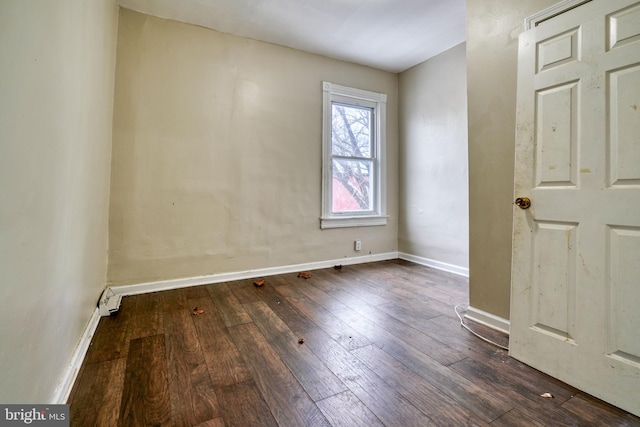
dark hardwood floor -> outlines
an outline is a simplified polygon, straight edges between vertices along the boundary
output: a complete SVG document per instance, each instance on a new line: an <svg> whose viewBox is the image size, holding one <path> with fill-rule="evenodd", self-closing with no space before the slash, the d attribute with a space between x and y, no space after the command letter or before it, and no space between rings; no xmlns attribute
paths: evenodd
<svg viewBox="0 0 640 427"><path fill-rule="evenodd" d="M310 280L291 274L266 277L264 287L253 286L253 279L125 297L119 314L101 320L70 397L72 426L126 426L149 425L201 426L541 426L640 426L640 419L581 392L508 357L507 352L478 339L461 327L453 306L468 304L468 284L465 278L398 260L312 271ZM480 325L472 325L478 332L506 346L509 338ZM542 393L551 393L554 398L542 398ZM194 307L204 312L194 316Z"/></svg>

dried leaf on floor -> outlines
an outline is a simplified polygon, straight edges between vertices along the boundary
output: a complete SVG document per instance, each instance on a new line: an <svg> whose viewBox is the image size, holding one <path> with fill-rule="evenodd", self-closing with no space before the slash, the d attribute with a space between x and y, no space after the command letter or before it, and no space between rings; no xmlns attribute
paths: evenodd
<svg viewBox="0 0 640 427"><path fill-rule="evenodd" d="M192 314L195 315L199 315L204 313L206 311L203 309L198 309L198 307L195 307L193 310Z"/></svg>
<svg viewBox="0 0 640 427"><path fill-rule="evenodd" d="M310 273L306 272L299 272L297 276L297 277L307 279L309 279L313 276Z"/></svg>
<svg viewBox="0 0 640 427"><path fill-rule="evenodd" d="M254 285L257 287L260 287L264 285L265 283L265 279L261 279L254 281Z"/></svg>

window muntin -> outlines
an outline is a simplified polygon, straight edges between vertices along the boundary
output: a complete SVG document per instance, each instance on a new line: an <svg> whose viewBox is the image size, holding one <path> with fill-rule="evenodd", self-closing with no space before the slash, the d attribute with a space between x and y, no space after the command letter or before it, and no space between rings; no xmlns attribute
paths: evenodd
<svg viewBox="0 0 640 427"><path fill-rule="evenodd" d="M323 150L323 210L321 220L321 228L327 228L386 224L386 216L384 178L384 159L381 155L384 151L384 124L386 112L386 95L332 84L324 81Z"/></svg>

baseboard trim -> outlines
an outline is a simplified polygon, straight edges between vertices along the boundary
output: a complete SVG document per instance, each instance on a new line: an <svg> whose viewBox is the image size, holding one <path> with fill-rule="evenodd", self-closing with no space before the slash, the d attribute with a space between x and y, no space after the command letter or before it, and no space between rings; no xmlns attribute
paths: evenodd
<svg viewBox="0 0 640 427"><path fill-rule="evenodd" d="M466 267L459 266L438 261L410 254L399 252L398 255L399 258L429 267L445 271L466 277L469 277L469 269Z"/></svg>
<svg viewBox="0 0 640 427"><path fill-rule="evenodd" d="M510 321L506 319L499 317L487 312L477 309L473 307L469 306L466 311L464 317L468 319L509 335L510 327Z"/></svg>
<svg viewBox="0 0 640 427"><path fill-rule="evenodd" d="M331 267L337 265L351 265L372 262L398 259L398 252L389 252L380 254L368 255L284 266L217 274L212 275L119 286L108 287L115 293L124 296L209 284L258 277L264 277L273 275L312 270ZM52 404L63 404L67 402L101 317L97 307L93 313L72 355L71 359L64 372L62 378L55 391L52 400Z"/></svg>
<svg viewBox="0 0 640 427"><path fill-rule="evenodd" d="M87 352L94 334L97 328L100 318L99 311L96 307L72 355L71 359L64 372L62 379L56 389L52 400L52 404L64 404L67 402L74 384Z"/></svg>
<svg viewBox="0 0 640 427"><path fill-rule="evenodd" d="M390 260L398 258L398 252L389 252L387 253L377 254L307 263L234 272L215 274L211 275L167 280L129 285L111 286L110 289L116 294L124 296L195 286L259 277L266 277L274 275L305 271L331 267L337 265L349 265L372 262Z"/></svg>

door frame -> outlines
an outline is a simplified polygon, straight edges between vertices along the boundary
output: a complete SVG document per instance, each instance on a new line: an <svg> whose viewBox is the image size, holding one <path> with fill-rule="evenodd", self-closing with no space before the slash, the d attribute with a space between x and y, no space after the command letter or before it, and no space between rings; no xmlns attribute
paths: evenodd
<svg viewBox="0 0 640 427"><path fill-rule="evenodd" d="M564 0L535 14L525 19L525 31L532 29L544 21L587 3L591 2L593 0Z"/></svg>

